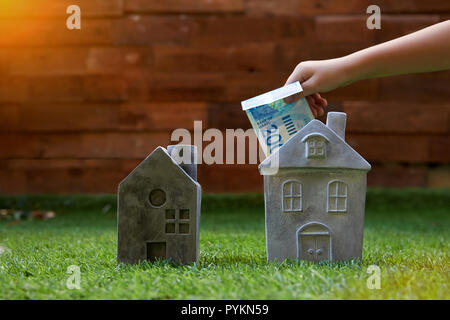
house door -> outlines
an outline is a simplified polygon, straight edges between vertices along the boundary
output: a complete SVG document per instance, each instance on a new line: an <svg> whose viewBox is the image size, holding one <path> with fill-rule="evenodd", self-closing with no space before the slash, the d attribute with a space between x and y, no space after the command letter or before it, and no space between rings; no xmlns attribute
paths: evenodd
<svg viewBox="0 0 450 320"><path fill-rule="evenodd" d="M318 261L327 260L331 260L331 238L329 230L325 225L319 224L309 224L300 228L297 234L298 236L298 258L304 260L317 262Z"/></svg>
<svg viewBox="0 0 450 320"><path fill-rule="evenodd" d="M166 259L166 243L164 242L147 242L147 260L151 262L155 261L159 259Z"/></svg>

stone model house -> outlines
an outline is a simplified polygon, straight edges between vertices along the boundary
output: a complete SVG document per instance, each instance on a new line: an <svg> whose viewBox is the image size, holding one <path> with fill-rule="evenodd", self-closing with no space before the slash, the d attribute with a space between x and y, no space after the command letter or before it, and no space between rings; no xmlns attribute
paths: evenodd
<svg viewBox="0 0 450 320"><path fill-rule="evenodd" d="M118 262L129 263L137 263L141 261L154 261L158 259L170 259L177 262L184 263L196 262L198 258L198 248L201 198L201 187L197 181L196 150L194 146L176 145L167 148L158 147L143 161L120 183L118 193Z"/></svg>
<svg viewBox="0 0 450 320"><path fill-rule="evenodd" d="M366 178L367 173L371 168L370 164L345 142L346 113L329 112L326 126L320 121L314 119L294 135L282 146L262 162L259 167L260 173L264 176L266 241L268 261L281 261L285 259L296 259L314 261L329 260L336 261L340 260L361 259L362 255L364 214L365 214Z"/></svg>

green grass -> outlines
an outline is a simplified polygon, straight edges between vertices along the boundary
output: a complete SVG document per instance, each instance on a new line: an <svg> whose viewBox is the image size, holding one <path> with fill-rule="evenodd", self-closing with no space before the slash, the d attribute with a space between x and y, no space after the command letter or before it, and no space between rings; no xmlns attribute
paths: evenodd
<svg viewBox="0 0 450 320"><path fill-rule="evenodd" d="M0 222L0 245L11 250L0 255L0 299L449 299L449 239L450 190L395 190L369 189L367 200L363 261L359 263L325 263L315 264L286 261L280 264L266 262L263 199L261 195L204 195L201 227L199 264L177 266L167 262L147 263L132 266L116 264L115 196L0 196L0 207L54 209L57 215L56 219L44 221L25 221L12 225L8 222ZM81 267L81 290L70 290L66 287L67 269L71 264ZM367 289L367 267L374 264L381 268L381 290Z"/></svg>

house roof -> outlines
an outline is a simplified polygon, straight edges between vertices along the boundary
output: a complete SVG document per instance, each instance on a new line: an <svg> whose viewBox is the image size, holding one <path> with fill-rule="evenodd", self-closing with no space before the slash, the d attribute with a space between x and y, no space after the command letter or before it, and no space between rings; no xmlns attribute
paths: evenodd
<svg viewBox="0 0 450 320"><path fill-rule="evenodd" d="M169 154L165 148L158 146L155 150L146 157L126 178L122 180L121 184L133 177L135 175L141 175L142 171L144 170L152 172L153 170L162 171L169 169L172 170L185 177L186 181L200 187L199 183L196 181L183 170ZM162 165L158 165L158 169L154 167L159 163Z"/></svg>
<svg viewBox="0 0 450 320"><path fill-rule="evenodd" d="M271 174L278 160L278 168L340 168L355 169L368 171L372 168L369 163L332 130L318 120L312 120L275 152L265 159L259 166L261 175ZM325 147L326 149L326 157L323 159L314 159L306 157L306 140L314 135L319 135L325 138L328 142Z"/></svg>

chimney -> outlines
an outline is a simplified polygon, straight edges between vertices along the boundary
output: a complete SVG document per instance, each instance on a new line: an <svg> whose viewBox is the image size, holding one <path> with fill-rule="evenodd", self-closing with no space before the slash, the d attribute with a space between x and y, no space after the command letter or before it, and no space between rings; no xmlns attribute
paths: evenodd
<svg viewBox="0 0 450 320"><path fill-rule="evenodd" d="M195 145L187 145L179 144L177 145L169 145L167 148L168 153L181 168L195 181L197 181L197 161L196 163L197 155L197 149Z"/></svg>
<svg viewBox="0 0 450 320"><path fill-rule="evenodd" d="M341 138L345 141L346 116L346 113L340 112L329 112L328 111L326 124L328 128L332 130Z"/></svg>

